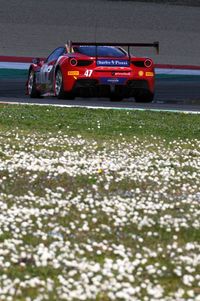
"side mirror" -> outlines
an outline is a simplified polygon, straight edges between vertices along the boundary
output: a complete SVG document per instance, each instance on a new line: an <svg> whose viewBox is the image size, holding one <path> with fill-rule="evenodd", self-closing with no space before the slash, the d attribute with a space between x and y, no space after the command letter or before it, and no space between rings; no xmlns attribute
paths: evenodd
<svg viewBox="0 0 200 301"><path fill-rule="evenodd" d="M32 61L32 63L38 65L42 66L44 64L45 60L46 59L40 58L34 58Z"/></svg>
<svg viewBox="0 0 200 301"><path fill-rule="evenodd" d="M32 61L32 63L37 65L38 64L41 62L40 58L34 58Z"/></svg>

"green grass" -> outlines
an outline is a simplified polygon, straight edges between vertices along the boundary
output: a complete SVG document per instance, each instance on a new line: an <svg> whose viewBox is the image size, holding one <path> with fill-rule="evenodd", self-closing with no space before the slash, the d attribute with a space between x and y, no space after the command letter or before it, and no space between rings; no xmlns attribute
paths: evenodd
<svg viewBox="0 0 200 301"><path fill-rule="evenodd" d="M151 139L150 136L154 135L163 139L172 140L177 138L184 139L191 138L189 139L200 138L200 116L181 113L152 112L148 111L141 112L137 111L109 110L96 109L68 108L32 106L0 105L0 130L18 128L28 132L38 132L42 133L49 132L55 133L61 131L71 136L80 134L87 138L104 139L106 140L112 138L121 140L122 134L124 138L131 139L132 136L145 137ZM100 126L100 130L97 126L99 122Z"/></svg>

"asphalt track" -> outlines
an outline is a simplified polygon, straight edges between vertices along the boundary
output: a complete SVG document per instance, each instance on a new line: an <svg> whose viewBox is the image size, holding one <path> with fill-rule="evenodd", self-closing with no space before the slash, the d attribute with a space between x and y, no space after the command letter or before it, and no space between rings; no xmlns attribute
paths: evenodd
<svg viewBox="0 0 200 301"><path fill-rule="evenodd" d="M87 99L83 98L77 98L74 100L58 100L54 97L47 97L39 99L31 99L25 95L25 80L20 78L16 79L1 79L0 84L0 102L9 102L14 103L18 102L25 103L54 104L71 105L101 107L135 108L167 110L196 111L200 111L200 92L199 94L200 87L200 80L195 77L188 78L184 80L177 77L177 79L168 79L168 78L156 80L156 90L155 99L153 103L142 104L143 103L135 103L134 99L126 99L121 102L110 102L109 99L103 98L102 99L92 98Z"/></svg>

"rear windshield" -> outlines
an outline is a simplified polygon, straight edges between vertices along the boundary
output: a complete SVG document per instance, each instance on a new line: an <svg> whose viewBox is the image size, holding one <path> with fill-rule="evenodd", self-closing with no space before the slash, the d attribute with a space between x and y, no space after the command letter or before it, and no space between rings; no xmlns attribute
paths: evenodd
<svg viewBox="0 0 200 301"><path fill-rule="evenodd" d="M126 56L126 52L121 49L116 47L106 46L75 46L77 47L73 47L74 51L88 56L95 56L97 55L99 57L122 57Z"/></svg>

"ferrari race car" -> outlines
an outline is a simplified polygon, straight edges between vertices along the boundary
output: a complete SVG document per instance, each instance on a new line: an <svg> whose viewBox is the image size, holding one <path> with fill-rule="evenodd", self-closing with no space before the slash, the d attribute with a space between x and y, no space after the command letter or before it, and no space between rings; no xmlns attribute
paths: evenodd
<svg viewBox="0 0 200 301"><path fill-rule="evenodd" d="M154 84L155 80L154 65L152 59L132 56L130 53L130 47L154 47L159 52L159 42L149 43L97 43L75 42L69 41L67 45L55 49L45 60L37 58L33 60L28 72L27 89L27 94L32 98L37 98L43 96L55 96L61 99L73 99L76 97L108 97L113 101L119 101L125 98L134 97L136 102L151 102L154 97ZM127 51L121 47L128 47Z"/></svg>

